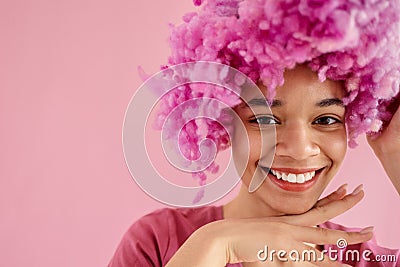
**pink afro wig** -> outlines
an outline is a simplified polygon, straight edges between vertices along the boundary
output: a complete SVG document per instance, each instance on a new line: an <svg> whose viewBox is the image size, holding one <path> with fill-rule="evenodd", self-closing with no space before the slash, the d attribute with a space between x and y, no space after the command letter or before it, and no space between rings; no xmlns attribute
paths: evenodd
<svg viewBox="0 0 400 267"><path fill-rule="evenodd" d="M201 6L197 12L189 13L183 16L184 23L172 28L170 39L172 53L169 59L169 65L197 61L210 61L226 64L239 70L256 82L262 82L267 88L268 94L273 96L276 88L284 83L283 73L285 69L292 68L297 64L306 64L317 73L320 80L330 79L344 81L347 94L344 100L346 107L346 121L350 147L354 147L356 137L362 133L379 132L384 124L390 120L393 113L389 108L399 94L400 68L400 5L399 0L271 0L194 0L194 5ZM198 128L206 129L206 136L215 142L218 150L225 149L229 144L227 132L216 122L207 122L201 127L194 121L185 126L179 139L186 157L194 159L198 157ZM185 86L164 96L159 114L159 126L170 111L185 100L205 95L219 99L230 98L226 101L235 106L240 101L232 94L224 94L224 90L211 90L207 86L204 92ZM205 173L199 172L201 181L205 180ZM209 170L215 169L213 164Z"/></svg>

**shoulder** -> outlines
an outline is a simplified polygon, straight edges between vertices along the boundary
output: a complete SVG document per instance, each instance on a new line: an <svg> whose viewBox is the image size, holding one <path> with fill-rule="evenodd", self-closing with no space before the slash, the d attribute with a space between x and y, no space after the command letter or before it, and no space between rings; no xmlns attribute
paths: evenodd
<svg viewBox="0 0 400 267"><path fill-rule="evenodd" d="M387 248L379 245L374 234L373 238L366 242L360 244L356 244L348 245L346 241L339 243L341 241L339 239L336 244L326 246L325 249L335 251L337 251L337 256L341 261L352 265L361 267L364 266L400 266L400 250L398 249ZM348 227L328 221L320 225L320 227L337 230L347 231L352 232L361 230L360 228Z"/></svg>
<svg viewBox="0 0 400 267"><path fill-rule="evenodd" d="M202 226L216 220L222 219L222 207L208 206L199 208L166 208L154 211L142 217L134 223L132 225L125 234L122 239L109 266L162 266L174 255L176 251L192 233Z"/></svg>
<svg viewBox="0 0 400 267"><path fill-rule="evenodd" d="M154 211L144 216L138 220L131 226L130 231L135 231L139 227L147 230L154 234L165 236L168 233L180 236L190 235L194 231L204 225L214 221L222 219L222 207L207 206L206 207L194 208L166 208Z"/></svg>
<svg viewBox="0 0 400 267"><path fill-rule="evenodd" d="M207 207L191 208L165 208L157 210L146 215L139 219L136 223L141 224L146 224L156 222L163 222L170 221L180 223L186 223L191 225L194 227L199 227L207 223L215 220L222 219L222 208L214 206L205 206Z"/></svg>

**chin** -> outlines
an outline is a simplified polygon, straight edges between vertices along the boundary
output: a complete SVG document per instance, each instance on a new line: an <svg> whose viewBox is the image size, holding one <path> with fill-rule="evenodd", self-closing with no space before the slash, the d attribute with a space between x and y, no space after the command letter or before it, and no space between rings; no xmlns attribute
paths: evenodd
<svg viewBox="0 0 400 267"><path fill-rule="evenodd" d="M285 214L290 215L295 215L302 214L310 210L314 205L301 206L295 205L297 206L292 206L285 210Z"/></svg>
<svg viewBox="0 0 400 267"><path fill-rule="evenodd" d="M292 200L291 204L290 202L286 203L281 203L275 207L273 208L279 213L285 215L295 215L302 214L308 211L313 208L317 200L313 201L306 201L299 199L301 200L295 200L295 205Z"/></svg>

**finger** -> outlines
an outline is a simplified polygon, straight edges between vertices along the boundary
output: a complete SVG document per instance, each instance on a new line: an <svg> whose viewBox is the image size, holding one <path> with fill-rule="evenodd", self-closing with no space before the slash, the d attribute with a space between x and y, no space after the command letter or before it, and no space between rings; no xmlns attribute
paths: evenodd
<svg viewBox="0 0 400 267"><path fill-rule="evenodd" d="M364 186L360 185L354 189L352 193L347 195L341 199L334 201L322 206L317 206L305 213L301 215L292 216L289 220L291 224L309 226L318 225L323 223L333 218L334 218L350 209L360 202L364 196L363 187Z"/></svg>
<svg viewBox="0 0 400 267"><path fill-rule="evenodd" d="M345 185L340 186L337 190L318 202L311 210L303 214L297 215L291 215L276 217L272 217L268 220L274 221L283 222L292 224L306 226L312 226L320 224L333 218L348 210L360 201L363 197L363 192L361 193L362 189L362 185L358 186L349 196L342 197L344 188L344 195L346 192L347 184L343 184ZM357 194L362 194L361 197ZM322 217L323 213L326 215ZM339 206L342 209L338 209ZM338 201L340 202L333 204Z"/></svg>
<svg viewBox="0 0 400 267"><path fill-rule="evenodd" d="M396 133L397 134L399 132L400 128L400 94L399 94L394 102L390 105L389 104L388 111L395 115L393 115L388 125L383 124L383 130L380 132L372 132L366 134L369 145L374 148L375 144L375 141L379 140L382 135L386 134L386 132Z"/></svg>
<svg viewBox="0 0 400 267"><path fill-rule="evenodd" d="M360 243L365 242L371 239L373 235L372 233L373 227L369 227L365 228L358 232L347 232L345 231L321 228L298 226L293 225L294 231L291 233L296 240L309 243L321 245L330 244L337 244L341 240L345 240L346 245L351 244L356 244Z"/></svg>
<svg viewBox="0 0 400 267"><path fill-rule="evenodd" d="M346 183L342 185L338 188L338 189L327 196L318 201L315 206L323 206L334 201L341 199L346 195L348 184Z"/></svg>

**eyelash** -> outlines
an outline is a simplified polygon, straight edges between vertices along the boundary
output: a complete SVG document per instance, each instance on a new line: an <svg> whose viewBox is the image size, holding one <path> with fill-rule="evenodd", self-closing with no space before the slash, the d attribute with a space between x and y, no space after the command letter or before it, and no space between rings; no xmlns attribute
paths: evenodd
<svg viewBox="0 0 400 267"><path fill-rule="evenodd" d="M253 123L261 125L270 125L279 124L278 120L275 118L271 116L258 116L260 117L256 117L248 121L251 123ZM268 119L270 121L275 121L275 123L260 123L261 118L262 119Z"/></svg>
<svg viewBox="0 0 400 267"><path fill-rule="evenodd" d="M275 118L271 116L259 116L248 121L251 123L255 123L261 125L271 125L280 124L280 122ZM340 120L334 117L330 116L322 116L313 121L312 124L316 125L320 125L327 126L332 125L338 123L342 123ZM268 122L274 121L274 123L263 123L259 121L263 119L267 119L270 121ZM331 120L327 123L318 123L319 120L321 122L321 120L329 120Z"/></svg>
<svg viewBox="0 0 400 267"><path fill-rule="evenodd" d="M311 124L317 124L321 125L326 126L332 125L338 123L343 123L340 120L334 117L330 116L323 116L318 118ZM325 120L329 119L332 120L331 123L315 123L320 120L322 119L326 119Z"/></svg>

